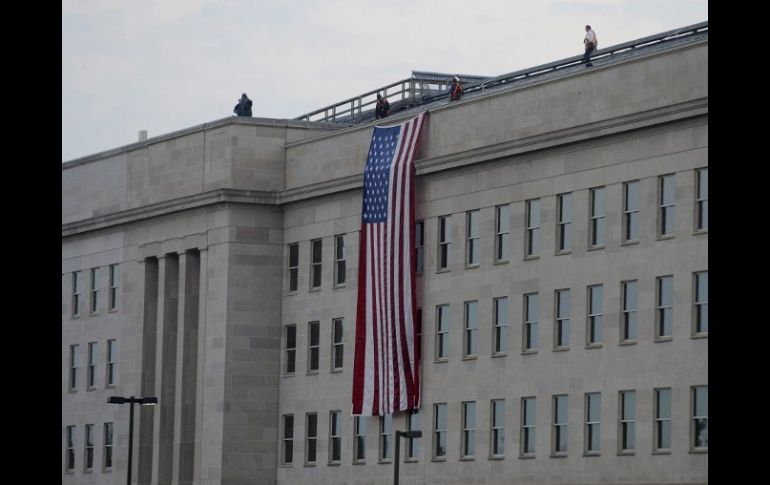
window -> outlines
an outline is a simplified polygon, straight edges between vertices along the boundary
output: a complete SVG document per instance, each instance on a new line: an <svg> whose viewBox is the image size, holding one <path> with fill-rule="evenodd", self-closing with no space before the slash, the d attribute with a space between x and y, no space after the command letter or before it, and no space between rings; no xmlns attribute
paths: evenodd
<svg viewBox="0 0 770 485"><path fill-rule="evenodd" d="M466 262L466 266L479 265L479 210L467 211L466 222L467 220Z"/></svg>
<svg viewBox="0 0 770 485"><path fill-rule="evenodd" d="M526 200L526 242L525 246L526 250L526 256L536 256L539 252L540 222L540 199Z"/></svg>
<svg viewBox="0 0 770 485"><path fill-rule="evenodd" d="M93 434L94 424L85 424L85 441L84 466L85 470L90 470L93 468L94 448L94 439Z"/></svg>
<svg viewBox="0 0 770 485"><path fill-rule="evenodd" d="M493 350L493 354L499 354L507 352L508 334L508 297L501 297L493 299L494 315Z"/></svg>
<svg viewBox="0 0 770 485"><path fill-rule="evenodd" d="M708 333L708 271L694 273L694 284L695 288L694 295L694 307L693 311L694 319L694 330L695 334L699 335Z"/></svg>
<svg viewBox="0 0 770 485"><path fill-rule="evenodd" d="M306 433L305 446L305 464L312 465L316 464L317 436L317 413L306 413L306 424L305 429Z"/></svg>
<svg viewBox="0 0 770 485"><path fill-rule="evenodd" d="M568 403L568 395L558 395L553 397L553 446L552 450L554 454L567 453L568 421L568 413L567 409Z"/></svg>
<svg viewBox="0 0 770 485"><path fill-rule="evenodd" d="M298 288L298 277L299 255L299 243L293 243L288 245L289 252L288 265L289 292L295 292Z"/></svg>
<svg viewBox="0 0 770 485"><path fill-rule="evenodd" d="M343 368L344 347L343 340L343 318L337 318L332 321L332 370L339 370Z"/></svg>
<svg viewBox="0 0 770 485"><path fill-rule="evenodd" d="M335 241L335 263L334 270L335 286L344 286L346 282L346 265L345 242L344 235L338 235L334 237Z"/></svg>
<svg viewBox="0 0 770 485"><path fill-rule="evenodd" d="M318 371L319 367L319 353L320 331L320 323L316 321L308 324L309 329L308 334L308 372Z"/></svg>
<svg viewBox="0 0 770 485"><path fill-rule="evenodd" d="M586 408L585 413L585 449L586 453L598 453L601 448L601 393L586 393L585 404Z"/></svg>
<svg viewBox="0 0 770 485"><path fill-rule="evenodd" d="M470 301L464 303L465 309L465 321L463 353L463 357L475 356L477 352L476 335L478 324L478 301Z"/></svg>
<svg viewBox="0 0 770 485"><path fill-rule="evenodd" d="M696 231L704 231L708 230L708 168L696 170Z"/></svg>
<svg viewBox="0 0 770 485"><path fill-rule="evenodd" d="M406 454L405 459L409 461L416 461L419 457L420 438L408 438L406 445ZM410 410L407 415L407 431L416 431L421 430L420 415L419 410Z"/></svg>
<svg viewBox="0 0 770 485"><path fill-rule="evenodd" d="M666 236L674 234L675 224L675 183L674 174L659 177L659 221L658 226L659 236Z"/></svg>
<svg viewBox="0 0 770 485"><path fill-rule="evenodd" d="M572 194L569 193L557 195L557 251L567 251L571 249L572 223Z"/></svg>
<svg viewBox="0 0 770 485"><path fill-rule="evenodd" d="M96 370L97 366L98 351L97 342L89 342L88 345L88 357L87 380L87 388L93 388L95 385Z"/></svg>
<svg viewBox="0 0 770 485"><path fill-rule="evenodd" d="M107 342L106 371L106 386L111 386L115 385L117 376L116 372L117 358L117 343L116 339L109 339Z"/></svg>
<svg viewBox="0 0 770 485"><path fill-rule="evenodd" d="M529 351L537 349L538 343L538 323L537 319L538 313L538 293L524 294L524 326L523 351Z"/></svg>
<svg viewBox="0 0 770 485"><path fill-rule="evenodd" d="M433 459L445 457L447 453L446 444L447 408L446 403L440 403L438 404L434 404L434 418L433 447Z"/></svg>
<svg viewBox="0 0 770 485"><path fill-rule="evenodd" d="M292 414L283 415L283 429L282 450L281 459L283 465L290 465L293 461L293 438L294 418Z"/></svg>
<svg viewBox="0 0 770 485"><path fill-rule="evenodd" d="M80 360L80 346L76 344L70 346L70 390L72 391L77 389L78 371Z"/></svg>
<svg viewBox="0 0 770 485"><path fill-rule="evenodd" d="M555 349L564 349L569 348L570 338L570 289L556 290L556 323L554 335L555 339L554 345Z"/></svg>
<svg viewBox="0 0 770 485"><path fill-rule="evenodd" d="M536 414L536 397L526 397L522 398L521 415L521 445L520 454L523 456L533 456L535 453L536 436L535 432Z"/></svg>
<svg viewBox="0 0 770 485"><path fill-rule="evenodd" d="M657 277L657 325L656 338L670 337L672 333L673 310L672 306L673 294L673 276Z"/></svg>
<svg viewBox="0 0 770 485"><path fill-rule="evenodd" d="M448 269L449 265L449 253L451 242L451 236L449 216L442 216L438 218L439 230L439 248L438 271Z"/></svg>
<svg viewBox="0 0 770 485"><path fill-rule="evenodd" d="M74 470L75 466L75 454L76 436L75 434L76 430L75 426L66 426L66 442L65 465L65 470L70 471Z"/></svg>
<svg viewBox="0 0 770 485"><path fill-rule="evenodd" d="M335 410L330 412L329 450L329 463L331 464L340 463L341 459L341 442L342 438L341 427L341 411Z"/></svg>
<svg viewBox="0 0 770 485"><path fill-rule="evenodd" d="M624 195L623 206L623 242L632 241L638 241L640 229L639 222L640 218L639 209L639 182L636 181L624 183L623 191Z"/></svg>
<svg viewBox="0 0 770 485"><path fill-rule="evenodd" d="M104 423L103 434L103 469L110 469L112 466L112 459L113 437L113 422Z"/></svg>
<svg viewBox="0 0 770 485"><path fill-rule="evenodd" d="M415 272L418 274L422 274L424 270L424 221L417 221L415 224Z"/></svg>
<svg viewBox="0 0 770 485"><path fill-rule="evenodd" d="M436 317L436 334L435 355L435 359L439 360L442 359L446 359L448 356L449 309L449 305L442 305L437 306Z"/></svg>
<svg viewBox="0 0 770 485"><path fill-rule="evenodd" d="M620 391L620 406L619 447L621 452L635 450L635 430L636 400L635 391Z"/></svg>
<svg viewBox="0 0 770 485"><path fill-rule="evenodd" d="M296 350L296 325L285 325L286 333L286 350L285 373L290 374L295 372Z"/></svg>
<svg viewBox="0 0 770 485"><path fill-rule="evenodd" d="M92 268L90 271L91 280L90 281L91 285L90 290L90 313L96 313L98 309L99 278L99 268Z"/></svg>
<svg viewBox="0 0 770 485"><path fill-rule="evenodd" d="M311 240L311 289L317 289L321 287L322 259L322 239Z"/></svg>
<svg viewBox="0 0 770 485"><path fill-rule="evenodd" d="M490 422L491 426L491 447L490 445L491 456L496 457L504 456L505 448L505 400L503 399L491 400L491 418Z"/></svg>
<svg viewBox="0 0 770 485"><path fill-rule="evenodd" d="M109 301L108 303L110 312L117 309L119 293L118 292L119 282L119 277L118 264L111 264L109 267Z"/></svg>
<svg viewBox="0 0 770 485"><path fill-rule="evenodd" d="M635 341L637 337L637 281L626 281L621 283L622 289L622 298L621 343Z"/></svg>
<svg viewBox="0 0 770 485"><path fill-rule="evenodd" d="M589 308L588 318L587 345L596 345L601 343L603 339L603 285L594 285L588 287L588 304Z"/></svg>
<svg viewBox="0 0 770 485"><path fill-rule="evenodd" d="M354 463L365 462L366 440L366 416L354 416Z"/></svg>
<svg viewBox="0 0 770 485"><path fill-rule="evenodd" d="M510 250L510 205L502 205L496 207L496 219L495 262L508 261Z"/></svg>
<svg viewBox="0 0 770 485"><path fill-rule="evenodd" d="M72 314L74 316L79 316L81 308L81 271L76 271L72 273Z"/></svg>
<svg viewBox="0 0 770 485"><path fill-rule="evenodd" d="M380 417L380 434L379 445L380 449L379 456L380 461L390 461L392 458L392 443L393 435L392 414L388 414Z"/></svg>
<svg viewBox="0 0 770 485"><path fill-rule="evenodd" d="M589 246L594 247L602 247L605 243L605 187L590 189L590 237Z"/></svg>
<svg viewBox="0 0 770 485"><path fill-rule="evenodd" d="M708 386L694 386L692 389L692 423L691 430L692 434L691 443L692 448L698 450L708 450Z"/></svg>
<svg viewBox="0 0 770 485"><path fill-rule="evenodd" d="M655 417L654 440L654 447L655 451L670 449L671 443L671 388L654 389L655 397Z"/></svg>
<svg viewBox="0 0 770 485"><path fill-rule="evenodd" d="M462 458L473 458L475 455L475 450L476 410L476 403L472 401L468 402L462 402L462 429L461 442Z"/></svg>

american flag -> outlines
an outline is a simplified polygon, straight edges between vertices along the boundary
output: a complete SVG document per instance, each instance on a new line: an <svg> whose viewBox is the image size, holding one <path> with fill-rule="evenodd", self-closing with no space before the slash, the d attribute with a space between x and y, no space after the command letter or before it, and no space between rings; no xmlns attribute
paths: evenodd
<svg viewBox="0 0 770 485"><path fill-rule="evenodd" d="M414 156L426 113L424 112L404 123L389 127L375 127L365 168L362 219L360 238L358 292L353 390L353 415L384 415L398 411L420 408L418 324L416 317L414 234Z"/></svg>

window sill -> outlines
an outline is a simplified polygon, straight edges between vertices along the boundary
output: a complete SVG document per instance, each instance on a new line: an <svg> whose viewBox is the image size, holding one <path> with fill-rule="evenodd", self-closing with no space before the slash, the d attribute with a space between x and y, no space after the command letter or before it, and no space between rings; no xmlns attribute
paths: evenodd
<svg viewBox="0 0 770 485"><path fill-rule="evenodd" d="M466 457L461 457L460 456L459 461L475 461L475 456L464 456Z"/></svg>
<svg viewBox="0 0 770 485"><path fill-rule="evenodd" d="M504 460L506 456L502 455L494 455L488 457L488 460L497 461Z"/></svg>
<svg viewBox="0 0 770 485"><path fill-rule="evenodd" d="M410 459L406 459L405 458L404 463L419 463L419 460L417 459L411 458Z"/></svg>
<svg viewBox="0 0 770 485"><path fill-rule="evenodd" d="M284 296L288 297L289 296L297 295L298 293L298 291L296 290L292 291L289 291L284 294Z"/></svg>
<svg viewBox="0 0 770 485"><path fill-rule="evenodd" d="M84 390L87 392L95 391L97 388L94 386L89 386Z"/></svg>
<svg viewBox="0 0 770 485"><path fill-rule="evenodd" d="M524 454L517 457L520 459L534 459L537 457L533 454Z"/></svg>
<svg viewBox="0 0 770 485"><path fill-rule="evenodd" d="M346 288L346 284L342 283L344 284L338 284L333 286L333 289L342 289Z"/></svg>
<svg viewBox="0 0 770 485"><path fill-rule="evenodd" d="M82 473L85 474L91 474L93 473L93 469L84 469Z"/></svg>
<svg viewBox="0 0 770 485"><path fill-rule="evenodd" d="M335 461L337 462L330 462L326 465L331 466L341 466L341 462L339 461Z"/></svg>
<svg viewBox="0 0 770 485"><path fill-rule="evenodd" d="M331 369L330 372L332 374L338 374L343 372L343 368L338 368L336 369Z"/></svg>
<svg viewBox="0 0 770 485"><path fill-rule="evenodd" d="M707 235L708 233L708 228L704 229L697 230L693 232L693 236L703 235Z"/></svg>
<svg viewBox="0 0 770 485"><path fill-rule="evenodd" d="M523 258L524 261L528 261L540 259L540 255L528 255Z"/></svg>
<svg viewBox="0 0 770 485"><path fill-rule="evenodd" d="M509 260L507 259L500 259L502 260L497 260L493 262L493 265L502 265L509 264Z"/></svg>
<svg viewBox="0 0 770 485"><path fill-rule="evenodd" d="M462 361L476 360L478 359L477 355L466 355L461 358Z"/></svg>
<svg viewBox="0 0 770 485"><path fill-rule="evenodd" d="M308 291L312 293L315 292L320 292L322 288L323 287L312 287L314 288L310 288Z"/></svg>
<svg viewBox="0 0 770 485"><path fill-rule="evenodd" d="M688 452L688 453L693 454L706 454L708 453L708 449L706 448L691 448Z"/></svg>
<svg viewBox="0 0 770 485"><path fill-rule="evenodd" d="M635 451L631 450L621 450L617 452L617 456L635 456Z"/></svg>
<svg viewBox="0 0 770 485"><path fill-rule="evenodd" d="M480 268L480 264L479 263L476 263L472 264L467 264L465 265L465 269L475 269Z"/></svg>
<svg viewBox="0 0 770 485"><path fill-rule="evenodd" d="M538 350L534 349L527 349L529 350L524 350L520 353L523 355L528 355L537 354L538 352Z"/></svg>
<svg viewBox="0 0 770 485"><path fill-rule="evenodd" d="M599 452L584 452L583 455L583 457L601 457L601 453Z"/></svg>
<svg viewBox="0 0 770 485"><path fill-rule="evenodd" d="M572 254L572 250L570 249L566 250L561 250L554 253L554 257L555 256L567 255Z"/></svg>
<svg viewBox="0 0 770 485"><path fill-rule="evenodd" d="M670 449L665 449L667 450L653 450L652 455L671 455L671 453Z"/></svg>
<svg viewBox="0 0 770 485"><path fill-rule="evenodd" d="M594 246L590 246L585 250L588 251L595 251L602 250L606 248L605 245L598 245Z"/></svg>
<svg viewBox="0 0 770 485"><path fill-rule="evenodd" d="M102 468L101 472L102 471L104 473L110 473L112 472L112 468L110 467L106 467L108 468Z"/></svg>
<svg viewBox="0 0 770 485"><path fill-rule="evenodd" d="M105 387L105 389L114 389L116 388L116 384L106 384Z"/></svg>
<svg viewBox="0 0 770 485"><path fill-rule="evenodd" d="M436 274L448 273L452 271L448 268L441 268L436 271Z"/></svg>
<svg viewBox="0 0 770 485"><path fill-rule="evenodd" d="M623 246L628 246L639 245L640 243L641 242L637 239L632 239L634 240L630 240L622 241L620 245Z"/></svg>
<svg viewBox="0 0 770 485"><path fill-rule="evenodd" d="M317 465L317 463L306 463L302 466L307 467L316 467Z"/></svg>
<svg viewBox="0 0 770 485"><path fill-rule="evenodd" d="M708 338L708 333L697 333L699 334L694 334L689 338L694 339L703 339Z"/></svg>
<svg viewBox="0 0 770 485"><path fill-rule="evenodd" d="M391 459L382 459L377 461L378 464L390 464L394 461Z"/></svg>
<svg viewBox="0 0 770 485"><path fill-rule="evenodd" d="M311 375L318 375L319 373L319 371L317 370L311 370L313 371L308 371L307 370L306 375L310 376Z"/></svg>
<svg viewBox="0 0 770 485"><path fill-rule="evenodd" d="M280 463L279 468L293 468L293 464L289 463L287 464L281 464Z"/></svg>
<svg viewBox="0 0 770 485"><path fill-rule="evenodd" d="M282 376L280 377L284 378L290 378L295 376L297 374L293 373L288 373L280 375Z"/></svg>
<svg viewBox="0 0 770 485"><path fill-rule="evenodd" d="M507 357L507 352L497 352L499 353L495 353L491 354L491 358L496 358Z"/></svg>
<svg viewBox="0 0 770 485"><path fill-rule="evenodd" d="M668 234L664 235L658 235L656 239L656 241L671 240L675 238L675 235L673 234Z"/></svg>
<svg viewBox="0 0 770 485"><path fill-rule="evenodd" d="M99 315L99 312L97 311L95 312L91 312L87 315L90 317Z"/></svg>
<svg viewBox="0 0 770 485"><path fill-rule="evenodd" d="M434 361L433 362L437 364L441 363L445 363L448 362L448 358L440 358L438 359L434 359Z"/></svg>
<svg viewBox="0 0 770 485"><path fill-rule="evenodd" d="M433 462L446 462L447 460L447 458L445 457L434 457L430 460Z"/></svg>
<svg viewBox="0 0 770 485"><path fill-rule="evenodd" d="M73 314L69 317L72 319L80 319L81 317L81 315L79 314Z"/></svg>
<svg viewBox="0 0 770 485"><path fill-rule="evenodd" d="M550 454L550 458L567 458L568 456L569 455L565 452L553 452Z"/></svg>
<svg viewBox="0 0 770 485"><path fill-rule="evenodd" d="M588 349L596 349L601 348L603 347L603 343L588 343L590 344L586 344L585 348Z"/></svg>
<svg viewBox="0 0 770 485"><path fill-rule="evenodd" d="M636 339L630 340L632 339L628 340L622 341L618 344L621 346L632 346L637 344L637 340Z"/></svg>
<svg viewBox="0 0 770 485"><path fill-rule="evenodd" d="M352 461L352 465L366 465L366 461L364 460L363 460Z"/></svg>
<svg viewBox="0 0 770 485"><path fill-rule="evenodd" d="M561 346L563 347L558 347L551 349L555 352L562 352L570 350L571 349L567 346Z"/></svg>
<svg viewBox="0 0 770 485"><path fill-rule="evenodd" d="M654 340L654 342L665 342L672 341L674 337L670 336L666 336L664 337L656 337Z"/></svg>
<svg viewBox="0 0 770 485"><path fill-rule="evenodd" d="M117 307L112 309L108 310L108 313L117 313L118 311Z"/></svg>

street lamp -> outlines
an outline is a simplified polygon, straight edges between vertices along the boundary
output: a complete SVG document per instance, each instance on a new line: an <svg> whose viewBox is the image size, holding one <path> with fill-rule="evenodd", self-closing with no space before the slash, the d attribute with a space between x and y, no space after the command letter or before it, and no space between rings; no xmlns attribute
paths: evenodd
<svg viewBox="0 0 770 485"><path fill-rule="evenodd" d="M158 401L157 397L148 397L136 398L133 396L127 397L112 396L108 398L107 403L114 404L121 404L130 403L129 441L127 484L131 485L132 462L133 440L133 428L134 404L145 405L156 405Z"/></svg>
<svg viewBox="0 0 770 485"><path fill-rule="evenodd" d="M395 434L396 438L395 443L395 449L394 472L394 485L398 485L399 483L400 442L400 438L402 437L410 439L422 437L422 431L416 430L412 431L396 431Z"/></svg>

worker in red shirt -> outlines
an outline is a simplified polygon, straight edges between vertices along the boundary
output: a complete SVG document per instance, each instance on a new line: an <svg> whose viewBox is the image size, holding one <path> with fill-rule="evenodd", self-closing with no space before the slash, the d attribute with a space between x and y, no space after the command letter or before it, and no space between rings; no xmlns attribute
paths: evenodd
<svg viewBox="0 0 770 485"><path fill-rule="evenodd" d="M463 91L460 81L458 76L454 76L450 89L450 100L453 101L458 100L462 97Z"/></svg>

